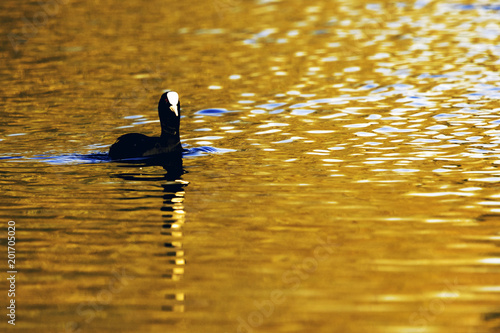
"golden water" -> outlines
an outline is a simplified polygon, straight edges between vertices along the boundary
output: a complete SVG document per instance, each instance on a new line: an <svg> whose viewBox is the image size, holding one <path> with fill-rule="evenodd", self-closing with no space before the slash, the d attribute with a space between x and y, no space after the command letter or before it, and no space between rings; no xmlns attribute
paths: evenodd
<svg viewBox="0 0 500 333"><path fill-rule="evenodd" d="M500 6L485 2L434 1L398 2L263 0L158 1L73 0L37 2L2 0L0 25L1 89L0 149L2 245L7 245L7 220L16 221L16 327L7 324L7 282L1 282L2 331L37 332L498 332L500 328L500 193L499 64ZM158 133L156 101L165 88L178 91L182 106L182 140L186 148L215 147L217 152L184 158L184 175L174 180L161 167L118 164L89 159L88 154L103 154L116 137L127 132ZM198 111L211 108L227 109L214 115ZM6 260L0 266L7 278Z"/></svg>

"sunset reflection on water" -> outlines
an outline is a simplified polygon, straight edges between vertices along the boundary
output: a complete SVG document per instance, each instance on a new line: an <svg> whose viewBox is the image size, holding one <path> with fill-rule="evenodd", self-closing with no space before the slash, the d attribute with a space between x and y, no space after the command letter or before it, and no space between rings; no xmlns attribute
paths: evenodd
<svg viewBox="0 0 500 333"><path fill-rule="evenodd" d="M394 2L266 0L165 1L49 1L41 3L3 0L0 33L5 37L0 45L2 82L0 131L1 215L4 221L16 220L18 242L18 330L44 332L311 332L496 332L500 327L498 300L500 201L497 186L500 181L499 59L500 7L489 2ZM122 133L158 134L157 98L166 88L179 92L182 109L181 139L186 150L182 172L176 175L159 165L111 163L106 155L109 145Z"/></svg>

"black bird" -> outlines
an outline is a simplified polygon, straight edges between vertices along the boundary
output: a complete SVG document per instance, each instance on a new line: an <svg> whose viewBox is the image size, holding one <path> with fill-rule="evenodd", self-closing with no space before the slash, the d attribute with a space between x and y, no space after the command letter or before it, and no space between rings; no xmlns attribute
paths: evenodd
<svg viewBox="0 0 500 333"><path fill-rule="evenodd" d="M162 95L158 104L158 110L161 127L161 133L160 137L151 137L143 134L135 133L131 133L120 136L113 145L109 148L109 157L113 160L117 160L130 158L147 157L151 157L166 154L175 153L180 154L182 151L179 132L180 124L180 105L178 93L171 91L167 91Z"/></svg>

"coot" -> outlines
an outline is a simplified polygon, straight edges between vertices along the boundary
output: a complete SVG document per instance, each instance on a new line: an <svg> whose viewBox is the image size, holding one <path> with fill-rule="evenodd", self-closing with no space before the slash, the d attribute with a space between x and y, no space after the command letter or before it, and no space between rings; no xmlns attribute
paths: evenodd
<svg viewBox="0 0 500 333"><path fill-rule="evenodd" d="M120 136L113 145L109 148L109 157L114 160L143 157L151 157L164 154L177 153L181 153L182 149L179 132L180 124L180 105L178 92L168 91L162 95L158 104L158 110L161 127L161 133L160 137L151 137L143 134L135 133L131 133Z"/></svg>

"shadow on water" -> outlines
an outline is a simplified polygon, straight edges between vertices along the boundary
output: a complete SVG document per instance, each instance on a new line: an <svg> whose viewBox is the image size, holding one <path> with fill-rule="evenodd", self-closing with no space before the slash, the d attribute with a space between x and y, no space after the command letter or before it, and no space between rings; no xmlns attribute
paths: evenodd
<svg viewBox="0 0 500 333"><path fill-rule="evenodd" d="M182 174L184 173L183 164L183 153L171 153L169 154L165 154L148 157L124 159L123 160L113 161L108 158L108 162L113 162L120 163L119 166L123 167L134 166L138 166L142 167L149 166L161 166L166 172L165 177L146 178L149 180L159 180L174 181L181 178ZM136 174L132 174L131 173L132 177L127 177L123 174L117 175L117 176L126 180L146 180L141 177L137 179L135 177Z"/></svg>
<svg viewBox="0 0 500 333"><path fill-rule="evenodd" d="M499 332L500 330L500 312L487 312L489 313L485 313L482 315L482 319L485 324L485 326L492 330L494 331L492 332Z"/></svg>
<svg viewBox="0 0 500 333"><path fill-rule="evenodd" d="M119 178L131 182L150 182L156 184L161 184L162 190L162 204L160 209L162 218L161 233L163 246L167 248L156 256L167 259L159 262L166 263L159 268L163 279L174 282L181 280L184 273L185 260L184 258L183 235L183 228L185 221L184 201L185 191L188 182L183 180L182 177L185 172L182 162L183 154L176 154L163 158L152 158L145 160L129 160L119 166L125 168L133 168L134 171L112 174L112 177ZM184 312L184 293L174 287L164 290L164 303L160 310L170 312ZM138 173L136 166L144 166L161 165L165 171L164 175L158 174L149 174L142 169Z"/></svg>

